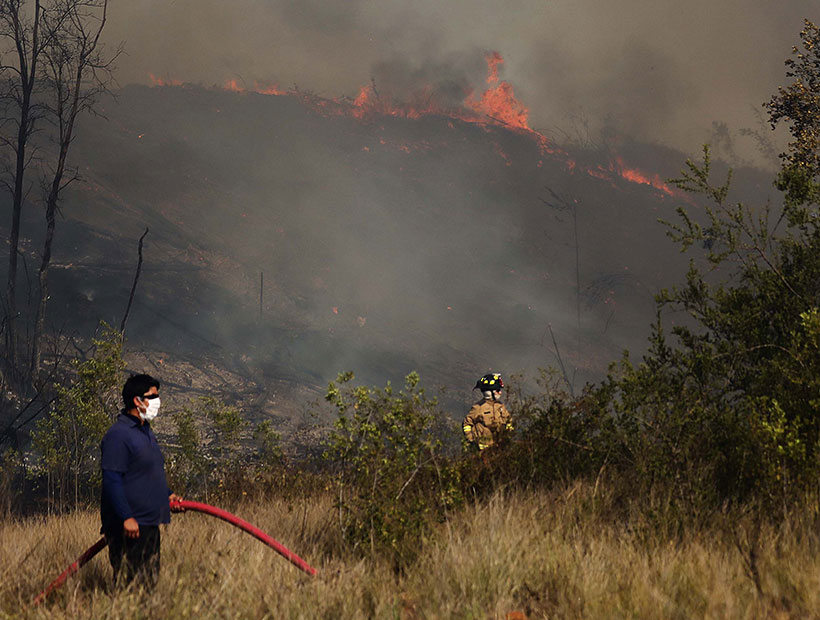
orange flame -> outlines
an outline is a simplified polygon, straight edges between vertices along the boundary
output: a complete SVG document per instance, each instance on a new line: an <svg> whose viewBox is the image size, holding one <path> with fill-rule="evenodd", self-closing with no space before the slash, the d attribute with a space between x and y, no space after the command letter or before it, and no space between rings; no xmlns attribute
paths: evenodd
<svg viewBox="0 0 820 620"><path fill-rule="evenodd" d="M546 138L532 130L528 125L529 110L516 99L512 85L504 81L499 81L499 70L505 61L498 52L493 52L486 57L488 72L486 83L492 85L478 96L471 92L467 94L460 109L447 109L436 103L433 90L429 87L416 94L417 103L395 102L386 94L377 94L373 85L362 86L352 102L350 112L355 117L361 119L374 115L399 117L415 119L431 115L437 115L472 123L487 124L501 124L536 135L540 144L546 147ZM345 109L340 109L338 113L345 114ZM338 104L343 104L338 100L333 101Z"/></svg>
<svg viewBox="0 0 820 620"><path fill-rule="evenodd" d="M367 86L363 86L360 90L359 94L354 100L353 105L358 108L364 107L369 104L370 98L370 94Z"/></svg>
<svg viewBox="0 0 820 620"><path fill-rule="evenodd" d="M268 84L267 85L256 82L254 91L260 94L267 95L275 96L286 95L290 92L279 88L278 84Z"/></svg>
<svg viewBox="0 0 820 620"><path fill-rule="evenodd" d="M488 68L488 75L485 81L489 84L497 83L498 79L499 67L505 62L498 52L494 51L486 57Z"/></svg>
<svg viewBox="0 0 820 620"><path fill-rule="evenodd" d="M510 130L526 134L534 140L542 155L550 154L562 158L570 174L581 171L595 178L612 182L616 176L635 184L650 186L670 197L682 195L667 185L658 174L648 173L626 165L619 155L606 167L599 165L594 168L580 166L563 150L551 144L547 137L529 126L529 109L515 97L513 86L498 77L505 59L495 50L485 57L487 65L486 89L479 95L470 91L459 108L443 107L436 102L434 89L428 86L415 95L415 102L397 102L388 94L376 92L375 84L363 85L355 98L326 98L294 89L281 89L275 84L262 84L255 82L252 89L244 87L235 79L226 80L223 89L230 92L297 97L306 106L323 115L330 116L349 116L363 121L372 117L389 116L416 120L426 116L439 116L448 119L448 126L454 129L453 120L485 126L502 125ZM186 86L181 80L159 78L149 72L149 77L153 86ZM496 142L493 147L508 167L513 164L510 158ZM409 145L399 145L398 149L406 153L412 151ZM430 144L420 144L411 148L429 148ZM386 145L386 141L382 138L379 144ZM365 146L362 150L371 150Z"/></svg>
<svg viewBox="0 0 820 620"><path fill-rule="evenodd" d="M236 92L245 92L245 88L239 85L236 79L232 79L225 82L224 89L229 91Z"/></svg>
<svg viewBox="0 0 820 620"><path fill-rule="evenodd" d="M183 82L175 79L165 79L157 77L153 74L149 72L149 77L152 83L152 86L162 87L165 86L173 86L178 87L183 85Z"/></svg>
<svg viewBox="0 0 820 620"><path fill-rule="evenodd" d="M649 176L637 169L627 167L619 155L616 159L621 176L625 179L634 183L649 185L661 191L670 196L675 196L675 191L671 188L662 180L658 174L654 174Z"/></svg>
<svg viewBox="0 0 820 620"><path fill-rule="evenodd" d="M493 120L515 128L527 131L532 131L528 124L529 110L515 98L513 87L509 82L499 80L498 74L500 66L505 62L498 52L493 52L486 57L488 69L487 83L493 85L482 94L479 100L470 95L464 102L468 108Z"/></svg>
<svg viewBox="0 0 820 620"><path fill-rule="evenodd" d="M255 82L253 88L249 90L243 86L235 79L231 79L226 81L223 87L224 90L240 93L252 92L258 94L278 96L290 94L288 91L280 89L277 84L263 84L259 82Z"/></svg>

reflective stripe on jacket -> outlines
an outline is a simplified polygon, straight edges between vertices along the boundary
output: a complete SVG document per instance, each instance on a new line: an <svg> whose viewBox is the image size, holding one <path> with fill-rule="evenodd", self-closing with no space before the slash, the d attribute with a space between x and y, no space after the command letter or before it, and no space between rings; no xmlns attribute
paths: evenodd
<svg viewBox="0 0 820 620"><path fill-rule="evenodd" d="M463 422L463 431L468 441L478 443L479 448L483 449L493 444L504 430L511 430L510 414L503 403L490 399L483 399L473 405Z"/></svg>

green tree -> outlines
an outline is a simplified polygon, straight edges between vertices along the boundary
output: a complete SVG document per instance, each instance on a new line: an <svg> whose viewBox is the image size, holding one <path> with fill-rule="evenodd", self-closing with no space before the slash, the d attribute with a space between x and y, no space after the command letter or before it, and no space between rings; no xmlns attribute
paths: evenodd
<svg viewBox="0 0 820 620"><path fill-rule="evenodd" d="M811 204L817 205L820 200L818 181L820 177L820 29L806 18L804 30L800 33L802 46L794 46L792 52L793 57L786 60L787 71L785 75L793 81L788 86L779 88L778 92L765 106L769 112L772 129L780 122L787 122L792 138L788 151L780 155L783 162L783 168L778 179L778 186L786 192L789 214L795 223L800 223L808 213L804 206Z"/></svg>
<svg viewBox="0 0 820 620"><path fill-rule="evenodd" d="M45 416L38 421L32 436L32 444L47 474L49 496L59 494L59 507L63 509L69 485L73 493L74 508L78 507L83 495L81 488L87 490L86 497L99 485L100 472L94 462L95 452L118 407L121 378L125 365L122 356L122 334L102 322L99 336L93 340L94 355L86 361L73 363L75 375L70 383L55 386L57 395L53 405Z"/></svg>
<svg viewBox="0 0 820 620"><path fill-rule="evenodd" d="M688 161L676 185L705 199L702 209L679 209L680 222L670 226L670 235L685 251L703 247L705 260L713 269L706 272L693 261L683 285L658 294L659 307L686 311L693 321L675 326L668 341L659 315L648 352L637 366L627 358L612 373L605 387L614 425L612 457L646 487L670 489L673 499L689 506L716 507L727 501L754 501L770 508L793 499L816 483L820 468L820 404L817 373L820 356L820 231L818 224L818 177L820 165L820 31L809 21L801 34L802 45L786 63L793 81L767 104L772 125L786 121L793 136L775 184L785 193L782 213L766 205L749 205L730 201L731 172L724 181L715 182L708 147L701 162Z"/></svg>

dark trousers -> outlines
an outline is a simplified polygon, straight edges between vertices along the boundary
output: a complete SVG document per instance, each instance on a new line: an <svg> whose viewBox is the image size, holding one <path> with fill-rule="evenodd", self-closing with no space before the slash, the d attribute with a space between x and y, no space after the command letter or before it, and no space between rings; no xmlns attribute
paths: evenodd
<svg viewBox="0 0 820 620"><path fill-rule="evenodd" d="M155 586L159 577L160 563L160 534L158 526L149 526L139 525L139 537L135 539L124 537L122 529L106 534L109 552L109 559L113 569L114 583L119 586L125 586L136 580L139 584L151 587Z"/></svg>

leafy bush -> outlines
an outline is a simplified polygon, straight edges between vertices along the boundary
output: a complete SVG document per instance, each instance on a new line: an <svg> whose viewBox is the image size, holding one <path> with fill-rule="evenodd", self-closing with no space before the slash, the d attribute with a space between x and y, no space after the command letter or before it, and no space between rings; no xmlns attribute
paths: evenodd
<svg viewBox="0 0 820 620"><path fill-rule="evenodd" d="M729 503L754 504L772 516L813 488L820 473L820 282L820 186L820 30L807 20L802 45L786 63L792 83L778 92L767 105L772 125L786 121L793 138L776 183L784 193L782 213L773 213L768 205L754 207L729 201L731 173L724 183L714 183L708 146L700 163L689 161L676 185L705 199L699 207L678 210L680 222L670 226L670 236L685 250L703 247L703 259L724 278L721 282L692 263L683 286L658 294L659 315L650 340L650 350L636 366L626 357L594 392L610 423L594 432L631 493L646 497L661 495L681 513L707 515ZM668 342L659 313L665 307L688 313L692 321L675 326Z"/></svg>
<svg viewBox="0 0 820 620"><path fill-rule="evenodd" d="M10 515L17 499L21 495L15 487L22 487L24 482L23 475L23 463L20 455L18 451L8 447L0 456L0 518Z"/></svg>
<svg viewBox="0 0 820 620"><path fill-rule="evenodd" d="M209 396L198 399L173 415L178 444L172 450L168 474L175 491L196 496L202 494L207 502L212 495L220 496L233 495L243 484L247 477L245 469L241 443L241 433L247 425L239 409Z"/></svg>
<svg viewBox="0 0 820 620"><path fill-rule="evenodd" d="M548 487L578 478L597 476L606 460L605 443L610 420L608 415L598 403L599 393L587 387L580 397L574 398L562 388L563 380L554 370L541 370L534 389L524 389L524 376L512 375L508 381L506 404L511 414L515 430L492 447L480 452L471 444L464 443L464 453L459 463L463 492L473 498L488 497L501 488L517 488Z"/></svg>
<svg viewBox="0 0 820 620"><path fill-rule="evenodd" d="M258 444L259 448L256 459L262 472L269 472L274 470L281 466L284 462L284 455L281 445L281 435L277 432L273 430L273 426L270 420L265 420L257 424L253 432L253 438Z"/></svg>
<svg viewBox="0 0 820 620"><path fill-rule="evenodd" d="M172 417L176 432L177 444L169 450L166 459L166 471L169 485L176 493L184 495L195 494L201 491L206 499L208 498L208 478L209 470L208 457L203 446L202 435L197 425L197 417L192 408L188 407L174 413Z"/></svg>
<svg viewBox="0 0 820 620"><path fill-rule="evenodd" d="M169 450L168 471L169 483L175 491L193 496L203 496L207 502L212 497L223 499L244 497L253 485L269 486L277 476L284 461L280 434L273 430L270 420L262 421L253 428L252 437L257 450L253 450L247 445L243 445L243 435L249 425L238 408L211 397L202 397L172 415L178 442Z"/></svg>
<svg viewBox="0 0 820 620"><path fill-rule="evenodd" d="M348 386L353 377L352 373L341 373L336 382L330 382L326 398L336 409L336 421L326 445L325 457L335 466L337 494L338 524L346 538L354 547L387 554L398 569L414 558L420 542L432 522L443 519L448 511L461 503L457 471L444 457L439 431L444 419L434 398L429 398L419 386L419 375L414 372L406 377L404 390L396 392L389 383L383 389Z"/></svg>
<svg viewBox="0 0 820 620"><path fill-rule="evenodd" d="M35 474L44 469L46 474L49 498L55 498L58 508L64 508L69 495L73 496L74 507L78 508L79 503L96 497L100 482L99 466L94 461L94 456L102 438L119 408L121 379L125 364L122 357L122 334L102 322L100 337L93 339L94 353L90 359L82 362L75 360L72 365L76 373L71 383L55 385L57 395L46 415L37 421L35 430L32 434L32 443L37 456Z"/></svg>

